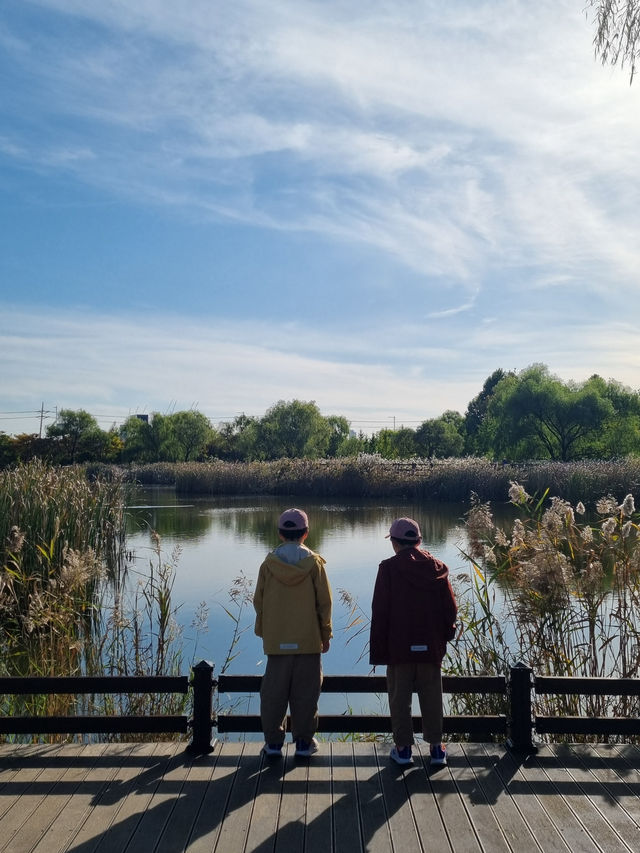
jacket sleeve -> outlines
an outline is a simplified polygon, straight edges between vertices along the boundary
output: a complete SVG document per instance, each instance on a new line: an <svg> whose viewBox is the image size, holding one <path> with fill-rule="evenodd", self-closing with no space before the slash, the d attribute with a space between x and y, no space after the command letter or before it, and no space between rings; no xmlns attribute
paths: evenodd
<svg viewBox="0 0 640 853"><path fill-rule="evenodd" d="M444 592L443 599L441 604L442 608L444 631L445 640L450 641L454 639L456 632L457 605L451 584L447 577L447 586Z"/></svg>
<svg viewBox="0 0 640 853"><path fill-rule="evenodd" d="M375 584L372 602L372 613L370 629L369 656L370 665L380 665L388 663L389 602L390 602L388 574L385 570L383 564L380 564Z"/></svg>
<svg viewBox="0 0 640 853"><path fill-rule="evenodd" d="M256 617L254 631L257 636L262 637L263 635L262 617L263 607L263 600L265 576L264 562L260 568L253 599L253 605L256 612Z"/></svg>
<svg viewBox="0 0 640 853"><path fill-rule="evenodd" d="M328 642L332 637L332 595L330 586L327 575L324 568L324 561L320 558L317 563L317 571L313 577L316 602L316 609L322 642Z"/></svg>

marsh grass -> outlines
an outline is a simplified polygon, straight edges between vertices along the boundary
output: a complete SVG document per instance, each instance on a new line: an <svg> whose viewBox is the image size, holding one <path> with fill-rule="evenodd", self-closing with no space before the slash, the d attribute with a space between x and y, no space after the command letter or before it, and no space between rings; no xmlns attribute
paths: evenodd
<svg viewBox="0 0 640 853"><path fill-rule="evenodd" d="M448 652L453 671L501 675L519 660L530 666L537 675L596 677L637 677L640 664L640 567L639 518L630 492L621 503L610 495L596 501L596 521L587 521L585 505L549 495L547 490L537 497L531 496L520 483L511 482L509 498L519 514L507 531L494 523L489 505L476 498L466 520L470 547L466 556L473 572L461 601L461 633ZM538 713L556 715L638 717L638 697L549 695L535 697Z"/></svg>
<svg viewBox="0 0 640 853"><path fill-rule="evenodd" d="M125 564L125 489L120 476L89 481L82 468L53 468L36 461L0 472L0 665L3 675L27 676L124 675L179 675L182 665L180 634L171 597L177 554L165 560L157 537L147 572ZM176 713L185 706L186 696L146 695L88 697L62 694L37 696L3 696L0 707L4 715L71 715L90 712L135 714Z"/></svg>
<svg viewBox="0 0 640 853"><path fill-rule="evenodd" d="M468 502L472 491L483 501L504 502L511 480L521 482L531 494L540 493L545 489L570 501L593 501L605 494L624 495L637 489L640 484L640 459L632 458L610 461L499 463L476 457L438 460L387 460L377 455L363 454L358 457L319 460L285 459L269 462L225 462L217 460L200 463L160 463L132 467L126 470L126 476L142 484L174 484L177 492L184 495L294 495L312 497L394 498L402 500Z"/></svg>

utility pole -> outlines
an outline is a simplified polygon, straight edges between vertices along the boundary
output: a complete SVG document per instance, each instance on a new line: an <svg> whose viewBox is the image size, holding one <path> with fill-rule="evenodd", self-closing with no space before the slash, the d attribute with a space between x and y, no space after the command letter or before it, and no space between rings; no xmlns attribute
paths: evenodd
<svg viewBox="0 0 640 853"><path fill-rule="evenodd" d="M43 421L44 411L44 402L42 402L41 405L40 416L40 420L39 437L41 440L42 436Z"/></svg>

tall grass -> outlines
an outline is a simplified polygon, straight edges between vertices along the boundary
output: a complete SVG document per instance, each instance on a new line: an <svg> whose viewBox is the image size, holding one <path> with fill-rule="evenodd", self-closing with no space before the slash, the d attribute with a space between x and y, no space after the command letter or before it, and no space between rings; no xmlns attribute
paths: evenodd
<svg viewBox="0 0 640 853"><path fill-rule="evenodd" d="M471 573L466 589L460 592L462 628L458 640L449 649L449 665L452 672L501 674L514 663L522 660L539 675L595 677L637 677L640 666L640 561L639 518L630 492L621 503L609 496L596 501L596 521L588 521L583 502L573 503L558 497L533 498L520 483L512 483L508 495L519 514L507 531L495 524L488 504L475 499L467 519ZM539 696L536 701L541 713L589 716L638 716L638 697L586 696Z"/></svg>
<svg viewBox="0 0 640 853"><path fill-rule="evenodd" d="M603 494L624 495L640 487L640 459L633 458L611 461L508 463L494 463L485 459L472 457L460 459L391 461L375 455L363 454L359 457L324 460L286 459L269 462L250 462L160 463L127 469L126 476L143 484L173 484L179 493L186 495L291 495L318 497L388 498L402 500L428 500L467 502L472 491L483 501L504 502L511 480L521 482L532 494L549 488L551 493L572 501L594 501Z"/></svg>
<svg viewBox="0 0 640 853"><path fill-rule="evenodd" d="M82 468L52 468L35 461L0 473L0 672L5 675L48 676L123 674L178 674L181 668L180 638L171 597L175 563L164 559L158 541L147 572L125 564L125 493L121 477L88 480ZM93 697L46 695L27 697L2 697L0 711L6 715L27 714L73 714L100 707L104 712L153 713L160 707L170 714L186 699L165 696Z"/></svg>

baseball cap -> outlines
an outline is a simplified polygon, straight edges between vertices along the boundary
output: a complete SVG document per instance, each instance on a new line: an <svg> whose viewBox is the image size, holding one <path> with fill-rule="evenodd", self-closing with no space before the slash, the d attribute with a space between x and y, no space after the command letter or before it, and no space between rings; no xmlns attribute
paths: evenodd
<svg viewBox="0 0 640 853"><path fill-rule="evenodd" d="M280 516L278 520L278 529L301 530L306 530L309 526L307 514L303 511L295 508L291 508L284 511Z"/></svg>
<svg viewBox="0 0 640 853"><path fill-rule="evenodd" d="M416 521L407 517L402 517L395 520L392 524L386 538L392 537L397 539L408 540L417 540L421 539L421 532L419 526Z"/></svg>

